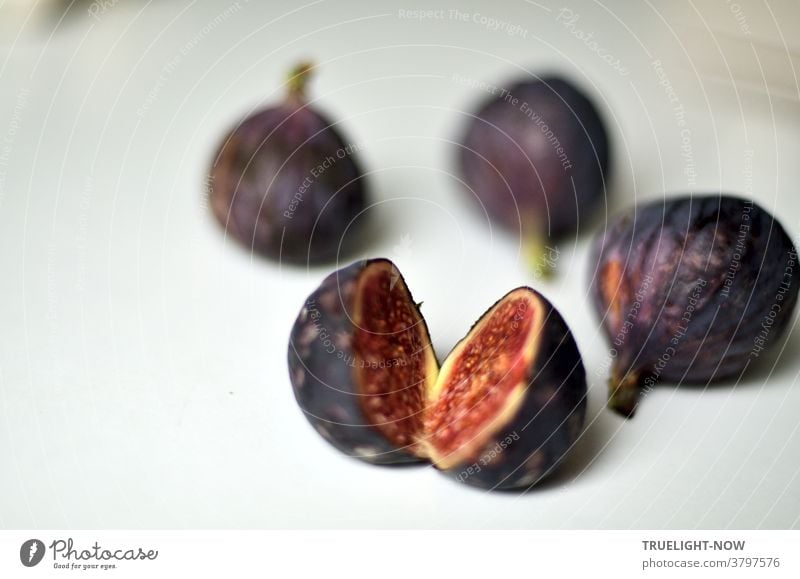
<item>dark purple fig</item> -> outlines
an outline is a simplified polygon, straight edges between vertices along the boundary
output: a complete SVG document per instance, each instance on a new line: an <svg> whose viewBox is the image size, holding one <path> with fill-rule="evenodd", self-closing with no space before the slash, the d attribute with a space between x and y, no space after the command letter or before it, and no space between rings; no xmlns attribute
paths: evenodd
<svg viewBox="0 0 800 579"><path fill-rule="evenodd" d="M281 104L263 110L245 119L226 137L215 157L210 173L210 201L214 214L230 235L252 250L269 258L299 264L332 261L338 256L343 238L357 227L356 219L366 206L366 192L362 172L355 158L356 147L343 139L331 121L305 102L305 85L313 67L305 62L293 70L288 81L288 94Z"/></svg>
<svg viewBox="0 0 800 579"><path fill-rule="evenodd" d="M578 348L568 327L558 311L539 293L527 287L521 287L510 292L487 311L448 356L430 393L424 419L425 447L433 465L461 482L488 489L521 489L536 484L556 468L581 433L584 421L587 389L584 369Z"/></svg>
<svg viewBox="0 0 800 579"><path fill-rule="evenodd" d="M792 317L798 293L796 249L780 224L765 210L749 200L722 195L676 197L652 202L619 215L594 242L592 298L612 347L613 362L609 386L609 406L629 418L634 414L641 390L647 391L660 380L690 384L705 384L738 376L771 344L780 338Z"/></svg>
<svg viewBox="0 0 800 579"><path fill-rule="evenodd" d="M399 272L390 261L379 259L354 264L328 276L306 302L292 330L289 347L289 373L297 401L316 430L339 450L368 462L386 464L427 459L459 481L485 488L519 488L533 485L555 468L581 432L585 413L586 381L579 351L561 315L540 295L529 288L515 289L493 306L449 355L440 373L426 326Z"/></svg>
<svg viewBox="0 0 800 579"><path fill-rule="evenodd" d="M425 323L397 268L388 260L376 259L357 262L328 276L306 301L292 329L288 354L290 378L297 401L314 428L327 440L342 452L369 462L383 464L415 461L424 454L418 443L425 393L436 378L438 366Z"/></svg>
<svg viewBox="0 0 800 579"><path fill-rule="evenodd" d="M484 103L472 117L460 142L458 160L461 174L470 194L476 198L493 221L521 235L524 249L535 268L546 274L551 261L542 254L546 242L577 233L580 224L589 220L605 200L609 160L609 142L601 117L591 101L577 88L565 80L554 76L548 76L533 80L522 81Z"/></svg>

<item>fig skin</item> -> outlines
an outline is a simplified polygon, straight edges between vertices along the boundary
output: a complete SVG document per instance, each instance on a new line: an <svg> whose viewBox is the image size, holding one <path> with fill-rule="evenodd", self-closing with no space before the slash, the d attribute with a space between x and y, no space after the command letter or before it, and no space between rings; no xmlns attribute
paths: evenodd
<svg viewBox="0 0 800 579"><path fill-rule="evenodd" d="M538 79L521 81L499 96L493 96L476 111L459 141L458 166L468 193L479 201L492 221L521 236L528 258L538 267L548 265L541 257L546 242L575 234L580 224L588 222L606 198L606 182L609 171L609 141L600 115L592 103L576 86L558 76L545 76Z"/></svg>
<svg viewBox="0 0 800 579"><path fill-rule="evenodd" d="M288 352L289 373L296 400L310 423L327 441L344 454L375 464L400 464L426 460L457 481L487 489L521 489L535 484L553 471L580 435L585 417L587 388L584 367L576 344L563 318L545 298L527 286L512 291L490 308L451 353L440 371L423 318L396 266L384 258L358 262L329 275L309 297L292 327ZM403 356L409 369L395 370L394 363L364 371L361 362L376 357ZM370 416L403 416L395 422L400 428L390 429ZM376 412L369 397L374 391L383 397ZM402 432L405 444L398 444L392 433Z"/></svg>
<svg viewBox="0 0 800 579"><path fill-rule="evenodd" d="M648 389L660 380L689 384L705 384L739 376L764 348L780 339L792 317L798 293L796 250L782 226L765 210L753 202L731 196L713 195L675 197L652 202L620 215L595 239L591 264L594 269L591 291L594 304L612 346L613 365L609 385L609 407L630 418L635 412L641 389ZM766 335L762 324L772 319Z"/></svg>
<svg viewBox="0 0 800 579"><path fill-rule="evenodd" d="M329 275L309 297L301 310L291 331L288 353L289 374L295 397L307 419L319 434L341 452L369 463L386 465L418 462L422 459L409 446L397 448L364 415L354 371L358 358L353 349L355 329L352 316L359 277L370 264L385 263L392 266L397 274L397 283L405 283L395 266L384 258L356 262ZM438 369L431 350L433 372ZM431 340L424 329L428 345Z"/></svg>
<svg viewBox="0 0 800 579"><path fill-rule="evenodd" d="M215 216L229 234L251 250L268 258L294 264L316 264L335 260L345 232L356 227L355 218L366 208L367 198L362 171L355 157L355 146L347 144L329 119L305 102L304 87L313 66L302 62L291 72L288 84L288 94L282 103L265 109L245 119L226 136L214 158L209 175L210 204Z"/></svg>
<svg viewBox="0 0 800 579"><path fill-rule="evenodd" d="M554 472L582 432L586 413L587 383L581 355L570 329L556 308L538 292L527 286L512 291L494 305L474 324L473 329L500 303L515 292L530 292L538 302L537 315L542 317L536 349L528 363L525 380L528 385L524 390L516 411L488 439L472 457L443 468L434 461L434 466L458 482L488 490L522 490L535 485ZM469 340L471 330L463 340Z"/></svg>

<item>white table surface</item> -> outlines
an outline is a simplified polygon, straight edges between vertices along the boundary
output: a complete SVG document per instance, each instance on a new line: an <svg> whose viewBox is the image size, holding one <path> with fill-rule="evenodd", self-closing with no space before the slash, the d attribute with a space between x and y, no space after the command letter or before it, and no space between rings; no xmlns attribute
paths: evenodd
<svg viewBox="0 0 800 579"><path fill-rule="evenodd" d="M599 101L615 146L612 210L668 191L723 190L747 194L775 213L796 240L800 235L799 91L800 9L794 1L726 2L537 2L451 3L239 2L116 2L92 17L64 18L0 16L0 517L0 526L49 528L280 527L724 528L800 526L800 361L797 322L782 348L742 380L703 391L662 385L648 396L631 422L604 410L606 347L587 299L589 234L563 241L557 276L547 283L526 273L514 238L491 227L458 190L448 141L483 93L454 80L453 75L499 84L530 71L557 70L575 80ZM375 204L369 213L378 233L366 254L394 258L423 308L441 357L495 299L516 285L533 284L555 303L573 329L587 365L590 393L587 430L560 474L527 494L488 494L455 484L428 468L376 468L340 456L313 431L294 402L286 371L287 334L302 302L331 268L295 269L255 258L223 236L202 200L204 172L220 136L246 112L278 97L285 68L305 55L322 65L310 89L325 110L345 122L350 140L362 144ZM691 157L683 156L681 128L654 64L657 59L685 112ZM513 35L487 28L480 15L523 27ZM442 18L409 19L398 10L445 9ZM609 54L625 66L624 75L601 58ZM451 17L449 7L458 5L468 20ZM564 6L580 17L568 25Z"/></svg>

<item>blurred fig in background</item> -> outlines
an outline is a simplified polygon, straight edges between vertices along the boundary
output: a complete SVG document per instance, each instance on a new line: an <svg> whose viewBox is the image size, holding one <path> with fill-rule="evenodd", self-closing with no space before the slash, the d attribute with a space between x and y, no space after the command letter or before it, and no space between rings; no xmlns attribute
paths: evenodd
<svg viewBox="0 0 800 579"><path fill-rule="evenodd" d="M313 264L332 261L347 248L342 246L364 220L358 216L366 208L367 199L363 175L356 157L357 146L346 141L331 121L306 103L305 87L313 66L302 62L288 76L288 93L283 102L248 117L226 136L214 158L209 177L210 203L216 217L230 235L254 252L275 260L297 264Z"/></svg>
<svg viewBox="0 0 800 579"><path fill-rule="evenodd" d="M465 131L459 140L458 163L468 193L478 201L493 222L521 235L526 258L533 269L546 275L553 265L546 246L559 239L576 233L605 202L609 161L609 140L600 115L590 100L576 86L554 75L536 79L519 82L506 91L498 91L471 116Z"/></svg>
<svg viewBox="0 0 800 579"><path fill-rule="evenodd" d="M765 210L749 200L722 195L680 197L651 202L620 215L595 239L592 263L592 299L610 342L613 359L609 388L609 407L628 417L633 415L642 389L648 390L661 379L678 383L706 384L727 378L736 378L769 346L777 342L791 321L798 294L800 267L795 246L780 224Z"/></svg>

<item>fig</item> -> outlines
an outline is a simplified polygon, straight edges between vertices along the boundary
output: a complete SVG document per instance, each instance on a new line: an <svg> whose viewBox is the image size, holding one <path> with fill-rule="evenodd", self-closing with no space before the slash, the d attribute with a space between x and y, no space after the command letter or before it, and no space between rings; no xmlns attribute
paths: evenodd
<svg viewBox="0 0 800 579"><path fill-rule="evenodd" d="M528 287L520 287L508 293L486 312L447 357L432 390L428 394L423 423L427 453L433 465L461 482L488 489L516 489L529 487L553 472L581 433L585 417L587 386L581 356L570 330L557 310L539 293Z"/></svg>
<svg viewBox="0 0 800 579"><path fill-rule="evenodd" d="M402 277L394 264L384 258L356 262L329 275L304 303L291 332L288 355L290 378L297 401L314 428L340 451L371 463L384 464L412 462L426 456L417 439L421 429L424 394L436 378L438 366L426 325Z"/></svg>
<svg viewBox="0 0 800 579"><path fill-rule="evenodd" d="M262 110L245 119L227 135L215 156L209 173L209 197L213 213L229 234L254 252L272 259L297 264L315 264L333 260L337 257L344 234L357 229L361 221L355 218L365 209L367 198L362 171L356 157L358 146L347 143L330 120L306 102L305 88L313 67L310 63L301 63L289 74L287 95L282 103Z"/></svg>
<svg viewBox="0 0 800 579"><path fill-rule="evenodd" d="M568 81L556 76L545 76L540 78L518 82L509 89L496 91L472 116L459 142L458 165L467 192L478 201L492 221L520 235L527 258L537 270L547 273L553 264L544 253L553 251L546 243L577 232L580 224L590 219L606 198L606 181L609 170L609 141L599 112L586 95Z"/></svg>
<svg viewBox="0 0 800 579"><path fill-rule="evenodd" d="M609 385L609 406L628 418L634 415L641 391L647 392L661 380L685 384L706 384L738 376L770 345L780 338L791 319L798 295L797 252L789 236L773 216L754 202L722 194L677 196L642 205L617 216L594 241L592 264L594 268L591 292L603 329L611 343L612 364Z"/></svg>
<svg viewBox="0 0 800 579"><path fill-rule="evenodd" d="M362 261L330 274L306 301L292 329L288 352L289 372L296 399L313 427L338 450L371 463L386 464L426 460L458 481L488 489L512 489L532 486L555 469L580 434L585 416L586 380L579 350L563 318L545 298L527 286L513 290L490 308L455 347L439 370L426 324L394 263L384 259Z"/></svg>

